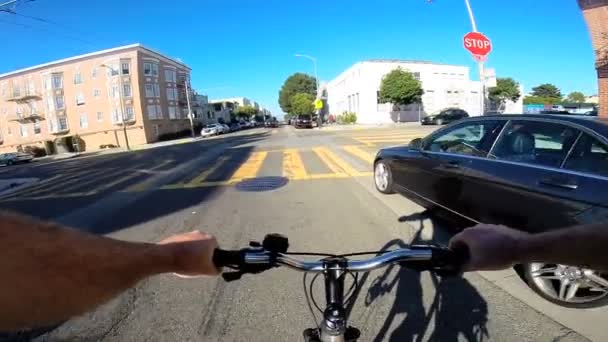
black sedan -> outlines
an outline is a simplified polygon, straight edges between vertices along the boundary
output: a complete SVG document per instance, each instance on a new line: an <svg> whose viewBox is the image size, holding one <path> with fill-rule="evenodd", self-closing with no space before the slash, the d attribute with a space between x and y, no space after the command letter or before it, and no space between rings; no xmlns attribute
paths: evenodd
<svg viewBox="0 0 608 342"><path fill-rule="evenodd" d="M465 119L436 131L425 138L413 140L410 145L383 149L378 152L374 165L374 179L377 190L383 193L399 192L422 205L474 223L480 222L506 225L534 233L579 224L597 223L608 218L608 167L608 120L586 117L551 115L500 115ZM581 308L608 305L608 274L582 268L556 264L532 263L516 266L517 271L532 289L546 299L563 306Z"/></svg>
<svg viewBox="0 0 608 342"><path fill-rule="evenodd" d="M295 121L295 128L313 128L313 120L312 115L298 115Z"/></svg>
<svg viewBox="0 0 608 342"><path fill-rule="evenodd" d="M454 108L448 108L450 109L445 109L436 114L431 115L424 117L421 121L421 125L441 125L448 124L461 119L469 117L468 113L462 109Z"/></svg>

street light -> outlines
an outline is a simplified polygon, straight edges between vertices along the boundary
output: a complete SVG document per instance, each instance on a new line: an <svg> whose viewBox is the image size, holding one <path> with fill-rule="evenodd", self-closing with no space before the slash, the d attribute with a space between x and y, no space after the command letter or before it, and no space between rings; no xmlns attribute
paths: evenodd
<svg viewBox="0 0 608 342"><path fill-rule="evenodd" d="M314 66L314 71L316 83L317 96L318 96L319 88L319 81L317 73L317 62L316 58L313 57L308 55L300 54L295 54L295 57L299 57L308 59L312 61Z"/></svg>
<svg viewBox="0 0 608 342"><path fill-rule="evenodd" d="M122 123L124 136L127 150L130 150L130 147L127 133L126 122L124 106L123 97L123 90L124 92L123 85L122 76L120 73L120 67L117 71L116 69L119 79L119 94L121 111L122 119ZM111 74L114 70L114 68L105 64L101 64L100 66L109 69Z"/></svg>

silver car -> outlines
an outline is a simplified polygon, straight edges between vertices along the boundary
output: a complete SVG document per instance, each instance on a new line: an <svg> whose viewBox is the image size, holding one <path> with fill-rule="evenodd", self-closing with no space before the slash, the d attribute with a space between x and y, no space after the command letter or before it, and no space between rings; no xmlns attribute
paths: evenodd
<svg viewBox="0 0 608 342"><path fill-rule="evenodd" d="M8 166L20 163L27 163L32 161L33 160L33 156L29 154L20 152L11 152L13 153L8 153L0 154L0 165L6 165Z"/></svg>

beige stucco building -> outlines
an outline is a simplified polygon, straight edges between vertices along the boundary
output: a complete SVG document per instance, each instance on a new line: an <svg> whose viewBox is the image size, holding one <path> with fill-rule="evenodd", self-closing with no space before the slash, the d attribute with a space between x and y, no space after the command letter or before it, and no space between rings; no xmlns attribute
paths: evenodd
<svg viewBox="0 0 608 342"><path fill-rule="evenodd" d="M19 150L31 146L45 148L49 154L71 150L76 140L80 150L97 150L106 145L125 146L123 127L124 121L130 146L157 141L161 134L190 129L186 97L186 84L190 79L190 68L184 64L138 44L133 44L64 59L11 72L0 75L0 152Z"/></svg>

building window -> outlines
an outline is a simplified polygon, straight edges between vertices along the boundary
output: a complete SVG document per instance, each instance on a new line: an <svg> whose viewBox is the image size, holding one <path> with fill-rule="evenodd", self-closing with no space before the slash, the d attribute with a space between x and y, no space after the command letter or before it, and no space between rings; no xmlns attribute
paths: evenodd
<svg viewBox="0 0 608 342"><path fill-rule="evenodd" d="M28 130L26 125L22 124L20 124L20 135L23 137L27 137L28 135Z"/></svg>
<svg viewBox="0 0 608 342"><path fill-rule="evenodd" d="M65 117L59 117L57 121L58 125L59 131L64 131L68 130L68 125L67 118Z"/></svg>
<svg viewBox="0 0 608 342"><path fill-rule="evenodd" d="M108 75L111 76L115 76L119 75L119 69L118 65L114 64L112 65L108 65Z"/></svg>
<svg viewBox="0 0 608 342"><path fill-rule="evenodd" d="M168 106L169 115L169 119L177 119L177 112L176 107L170 106L169 108Z"/></svg>
<svg viewBox="0 0 608 342"><path fill-rule="evenodd" d="M153 131L155 136L159 136L159 126L157 125L153 125Z"/></svg>
<svg viewBox="0 0 608 342"><path fill-rule="evenodd" d="M144 75L149 76L158 76L159 69L158 68L158 64L154 63L144 63Z"/></svg>
<svg viewBox="0 0 608 342"><path fill-rule="evenodd" d="M147 98L154 97L154 89L152 84L145 84L145 95Z"/></svg>
<svg viewBox="0 0 608 342"><path fill-rule="evenodd" d="M129 106L125 107L125 120L128 121L133 121L134 119L134 111L132 106Z"/></svg>
<svg viewBox="0 0 608 342"><path fill-rule="evenodd" d="M168 82L176 82L176 72L175 70L167 69L165 71L165 81Z"/></svg>
<svg viewBox="0 0 608 342"><path fill-rule="evenodd" d="M82 77L80 71L77 71L74 75L74 84L81 84L82 82Z"/></svg>
<svg viewBox="0 0 608 342"><path fill-rule="evenodd" d="M53 89L59 89L63 87L63 75L61 74L53 74L52 77L52 83Z"/></svg>
<svg viewBox="0 0 608 342"><path fill-rule="evenodd" d="M101 112L97 112L96 114L97 120L98 122L102 122L103 120L103 113Z"/></svg>
<svg viewBox="0 0 608 342"><path fill-rule="evenodd" d="M129 84L123 84L123 97L130 97L132 96L131 89L131 85Z"/></svg>
<svg viewBox="0 0 608 342"><path fill-rule="evenodd" d="M414 78L414 79L419 80L420 80L420 72L414 72L412 73Z"/></svg>
<svg viewBox="0 0 608 342"><path fill-rule="evenodd" d="M93 68L91 74L91 76L94 80L96 78L97 74L97 68Z"/></svg>
<svg viewBox="0 0 608 342"><path fill-rule="evenodd" d="M50 75L47 75L43 76L43 88L46 90L51 90L52 88L52 80ZM5 90L3 89L2 89L3 91Z"/></svg>
<svg viewBox="0 0 608 342"><path fill-rule="evenodd" d="M168 88L166 89L167 95L167 99L172 101L176 101L177 99L177 89L175 88Z"/></svg>
<svg viewBox="0 0 608 342"><path fill-rule="evenodd" d="M161 119L162 119L162 113L160 105L148 105L147 107L147 111L148 119L152 120Z"/></svg>
<svg viewBox="0 0 608 342"><path fill-rule="evenodd" d="M80 116L79 120L80 124L80 128L88 128L88 118L86 113L81 113Z"/></svg>
<svg viewBox="0 0 608 342"><path fill-rule="evenodd" d="M130 63L126 62L122 62L124 63L121 63L121 71L123 75L128 75L129 73L130 67Z"/></svg>
<svg viewBox="0 0 608 342"><path fill-rule="evenodd" d="M99 97L100 95L100 91L98 89L94 89L93 93L94 97Z"/></svg>
<svg viewBox="0 0 608 342"><path fill-rule="evenodd" d="M112 85L110 89L110 97L114 99L119 99L120 94L119 91L119 86L117 85Z"/></svg>
<svg viewBox="0 0 608 342"><path fill-rule="evenodd" d="M47 110L50 111L54 111L55 107L55 99L52 97L47 97L46 100Z"/></svg>
<svg viewBox="0 0 608 342"><path fill-rule="evenodd" d="M40 123L41 122L37 121L33 123L33 126L34 134L37 135L41 134L41 130Z"/></svg>
<svg viewBox="0 0 608 342"><path fill-rule="evenodd" d="M122 114L119 109L115 108L112 111L112 122L114 123L118 123L122 122Z"/></svg>
<svg viewBox="0 0 608 342"><path fill-rule="evenodd" d="M159 84L153 84L154 92L154 96L158 98L160 97L160 89Z"/></svg>
<svg viewBox="0 0 608 342"><path fill-rule="evenodd" d="M76 105L83 105L85 104L85 100L84 95L83 93L78 93L76 96Z"/></svg>
<svg viewBox="0 0 608 342"><path fill-rule="evenodd" d="M60 96L55 96L55 105L56 109L63 109L65 106L63 96L59 95Z"/></svg>

